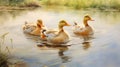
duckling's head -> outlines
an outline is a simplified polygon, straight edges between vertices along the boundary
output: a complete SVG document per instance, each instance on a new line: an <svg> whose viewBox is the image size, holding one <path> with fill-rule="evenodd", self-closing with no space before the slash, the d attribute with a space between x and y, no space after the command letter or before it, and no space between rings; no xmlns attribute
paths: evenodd
<svg viewBox="0 0 120 67"><path fill-rule="evenodd" d="M37 22L37 26L40 27L44 27L43 23L41 19L38 19Z"/></svg>
<svg viewBox="0 0 120 67"><path fill-rule="evenodd" d="M89 15L86 15L85 17L84 15L84 20L89 21L95 21L93 20L92 19Z"/></svg>
<svg viewBox="0 0 120 67"><path fill-rule="evenodd" d="M61 20L59 23L59 27L70 26L70 24L68 24L65 20Z"/></svg>

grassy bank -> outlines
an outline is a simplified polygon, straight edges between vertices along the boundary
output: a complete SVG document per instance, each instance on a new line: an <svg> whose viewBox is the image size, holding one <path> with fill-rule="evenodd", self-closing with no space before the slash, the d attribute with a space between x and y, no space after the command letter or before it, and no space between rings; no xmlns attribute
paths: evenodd
<svg viewBox="0 0 120 67"><path fill-rule="evenodd" d="M76 9L87 8L92 8L105 9L119 9L120 11L120 0L42 0L42 2L44 5L53 6L65 6L72 7Z"/></svg>
<svg viewBox="0 0 120 67"><path fill-rule="evenodd" d="M0 6L7 6L8 8L8 6L12 7L10 6L15 7L21 7L19 8L28 7L39 7L43 5L48 6L62 6L71 7L75 9L79 9L90 8L96 8L102 10L109 9L113 9L120 10L119 6L120 8L120 0L0 0Z"/></svg>
<svg viewBox="0 0 120 67"><path fill-rule="evenodd" d="M28 7L39 7L40 5L39 1L40 2L39 0L0 0L0 6L15 6Z"/></svg>
<svg viewBox="0 0 120 67"><path fill-rule="evenodd" d="M0 67L8 67L8 63L7 65L8 61L8 56L4 53L0 52Z"/></svg>
<svg viewBox="0 0 120 67"><path fill-rule="evenodd" d="M7 46L5 44L5 38L8 33L6 33L0 36L0 67L8 67L8 62L9 54L9 50Z"/></svg>
<svg viewBox="0 0 120 67"><path fill-rule="evenodd" d="M25 9L29 9L33 8L40 7L40 3L39 2L41 1L35 0L0 0L0 10L17 10L21 9L19 10L23 9L21 10Z"/></svg>

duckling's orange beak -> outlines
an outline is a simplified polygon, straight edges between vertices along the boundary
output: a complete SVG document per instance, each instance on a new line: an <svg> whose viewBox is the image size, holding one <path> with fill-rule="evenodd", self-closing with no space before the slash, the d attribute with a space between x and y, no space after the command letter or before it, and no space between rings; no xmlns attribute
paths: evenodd
<svg viewBox="0 0 120 67"><path fill-rule="evenodd" d="M66 23L66 26L72 26L70 24Z"/></svg>
<svg viewBox="0 0 120 67"><path fill-rule="evenodd" d="M91 19L90 21L96 21L92 19Z"/></svg>
<svg viewBox="0 0 120 67"><path fill-rule="evenodd" d="M90 21L94 21L91 17L90 20Z"/></svg>

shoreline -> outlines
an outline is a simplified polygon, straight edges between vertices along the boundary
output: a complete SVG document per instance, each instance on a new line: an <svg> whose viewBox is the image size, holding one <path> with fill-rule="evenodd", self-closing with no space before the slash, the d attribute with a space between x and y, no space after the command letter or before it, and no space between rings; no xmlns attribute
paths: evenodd
<svg viewBox="0 0 120 67"><path fill-rule="evenodd" d="M26 7L14 6L0 6L0 11L4 11L15 10L30 10L38 8L42 8L40 7Z"/></svg>
<svg viewBox="0 0 120 67"><path fill-rule="evenodd" d="M120 12L120 9L104 8L101 9L97 8L86 8L76 9L72 7L62 6L48 6L44 5L41 7L42 6L36 7L32 6L34 7L28 7L14 6L0 6L0 11L6 11L19 10L30 10L40 8L44 7L42 8L49 8L47 9L52 8L56 9L57 7L57 9L61 7L64 7L69 9L70 7L70 9L79 10L89 10L102 11L111 11L115 12L113 11Z"/></svg>

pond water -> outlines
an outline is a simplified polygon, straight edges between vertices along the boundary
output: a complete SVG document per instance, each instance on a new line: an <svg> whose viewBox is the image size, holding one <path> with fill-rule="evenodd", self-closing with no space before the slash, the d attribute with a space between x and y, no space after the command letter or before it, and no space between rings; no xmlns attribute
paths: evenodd
<svg viewBox="0 0 120 67"><path fill-rule="evenodd" d="M30 10L24 10L4 11L0 11L0 33L1 35L7 32L9 32L9 33L6 38L5 43L11 50L11 54L15 57L19 58L23 60L27 63L28 67L41 67L45 66L52 67L119 67L120 65L120 51L119 53L120 47L120 12L105 11L91 10L75 10L63 8L59 8L55 9L51 8L50 9L46 8L38 8L40 9ZM51 28L57 28L57 25L59 21L63 19L65 20L72 25L73 25L74 20L75 21L82 25L83 18L85 14L89 14L95 21L89 22L90 26L94 29L94 38L85 43L82 42L84 42L82 38L77 37L76 38L72 32L72 26L70 27L65 27L64 29L68 32L71 37L71 39L69 43L66 44L72 44L71 46L58 48L48 47L42 47L44 48L37 47L37 44L41 42L39 39L39 37L32 37L23 33L22 30L22 26L24 23L26 21L35 23L37 19L42 19L46 27ZM12 44L10 40L10 39L12 39Z"/></svg>

